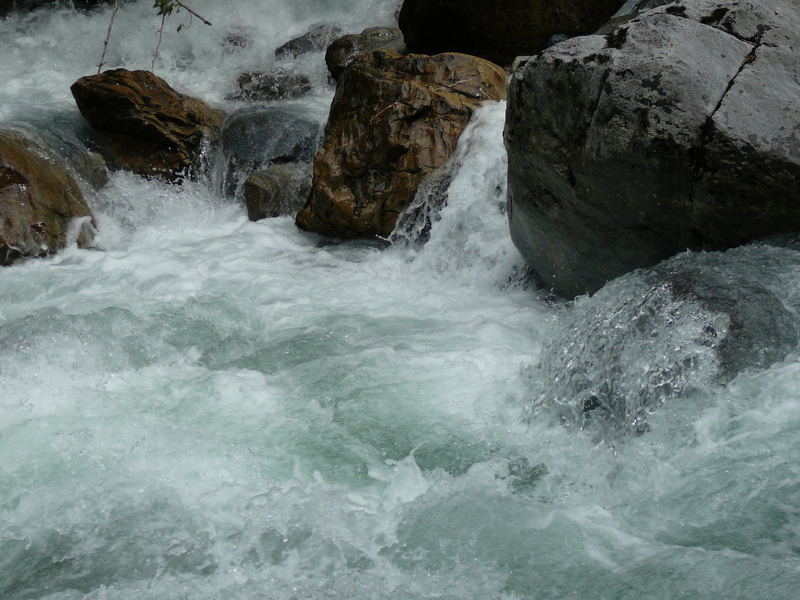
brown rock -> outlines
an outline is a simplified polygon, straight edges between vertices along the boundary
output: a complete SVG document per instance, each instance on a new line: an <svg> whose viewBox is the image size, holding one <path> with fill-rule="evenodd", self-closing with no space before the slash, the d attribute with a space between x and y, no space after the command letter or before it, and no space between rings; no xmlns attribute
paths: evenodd
<svg viewBox="0 0 800 600"><path fill-rule="evenodd" d="M485 60L461 54L421 55L402 56L389 50L360 54L345 72L333 101L322 147L315 158L312 193L306 206L298 213L297 224L301 228L340 238L387 236L392 232L399 214L413 199L419 184L428 174L446 162L455 149L458 138L476 108L485 100L499 100L505 97L505 72L499 67Z"/></svg>
<svg viewBox="0 0 800 600"><path fill-rule="evenodd" d="M39 148L19 134L8 132L0 132L0 265L6 266L21 258L46 256L63 248L67 242L67 234L71 219L92 216L75 181L65 170L44 158ZM82 246L91 241L85 235L78 240Z"/></svg>
<svg viewBox="0 0 800 600"><path fill-rule="evenodd" d="M119 69L104 72L98 75L83 77L72 85L71 90L81 113L93 128L103 134L108 143L110 153L119 166L145 176L157 176L173 181L180 181L190 172L201 152L204 142L217 139L225 115L201 101L178 93L162 79L147 71L131 71Z"/></svg>
<svg viewBox="0 0 800 600"><path fill-rule="evenodd" d="M516 56L534 54L545 47L550 36L559 33L573 35L589 33L606 22L625 0L504 0L499 7L496 1L480 0L405 0L399 16L399 23L409 51L431 54L439 52L463 52L483 57L499 64L509 65Z"/></svg>

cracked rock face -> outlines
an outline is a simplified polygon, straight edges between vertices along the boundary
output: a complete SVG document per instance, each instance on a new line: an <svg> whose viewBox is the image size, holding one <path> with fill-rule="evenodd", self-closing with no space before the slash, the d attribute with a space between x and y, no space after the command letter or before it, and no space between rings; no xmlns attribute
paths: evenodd
<svg viewBox="0 0 800 600"><path fill-rule="evenodd" d="M759 3L730 1L684 0L643 13L607 34L570 39L533 58L519 61L512 76L505 136L509 157L509 220L513 240L546 286L567 297L597 290L607 281L636 268L650 265L688 248L722 250L766 235L800 230L800 60L795 50L800 43L800 13L794 0Z"/></svg>
<svg viewBox="0 0 800 600"><path fill-rule="evenodd" d="M326 128L323 145L314 160L313 186L309 200L297 216L298 227L334 237L345 238L388 236L393 230L399 214L411 203L422 180L448 160L455 150L458 139L475 109L485 100L502 100L505 95L505 71L496 65L480 58L460 54L420 55L400 55L392 51L380 50L358 55L339 81Z"/></svg>

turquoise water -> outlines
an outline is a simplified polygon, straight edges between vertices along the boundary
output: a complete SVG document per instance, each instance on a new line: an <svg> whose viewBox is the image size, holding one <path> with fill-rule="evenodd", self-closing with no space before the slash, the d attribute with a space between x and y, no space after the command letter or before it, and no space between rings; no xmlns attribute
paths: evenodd
<svg viewBox="0 0 800 600"><path fill-rule="evenodd" d="M637 273L572 306L550 302L520 277L523 266L506 233L502 103L484 107L462 139L447 205L424 247L362 243L334 244L297 230L288 217L249 223L242 206L198 182L179 189L118 172L101 192L86 191L98 215L100 232L95 249L70 248L54 257L0 270L0 597L4 600L473 599L796 598L800 583L800 397L800 364L793 346L773 364L751 366L722 379L718 362L702 340L701 308L678 300L655 305L648 330L629 330L628 302L649 294ZM232 10L210 1L195 3L216 25L168 37L161 73L183 89L221 103L234 70L319 20L334 19L357 28L382 22L395 8L388 2L323 3L241 2ZM67 130L79 122L65 86L90 69L105 14L82 16L64 10L0 22L0 53L15 58L1 64L0 120L11 125L55 115ZM662 388L651 378L687 356L697 357L648 420L645 434L610 437L560 411L578 395L575 373L612 386L623 398ZM719 255L685 255L681 260L723 273L760 276L795 319L800 259L792 248L755 246ZM115 56L149 64L140 17L152 10L143 2L124 6L132 21L122 29ZM238 58L220 49L225 30L245 27L257 41ZM325 105L331 94L321 77L309 106ZM721 332L731 325L709 316ZM320 69L310 58L300 69Z"/></svg>

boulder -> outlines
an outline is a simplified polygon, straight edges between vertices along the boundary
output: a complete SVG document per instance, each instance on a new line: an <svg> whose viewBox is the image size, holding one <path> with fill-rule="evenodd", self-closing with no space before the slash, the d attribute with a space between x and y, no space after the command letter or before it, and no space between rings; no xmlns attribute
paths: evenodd
<svg viewBox="0 0 800 600"><path fill-rule="evenodd" d="M793 0L777 0L768 6L730 0L683 0L643 13L605 36L588 36L565 41L535 57L518 61L510 82L505 136L509 159L509 219L512 238L545 286L566 297L595 291L608 281L635 268L651 265L687 248L721 250L770 234L800 230L800 62L795 51L800 41L800 14Z"/></svg>
<svg viewBox="0 0 800 600"><path fill-rule="evenodd" d="M108 183L109 173L104 158L97 152L90 149L92 140L84 138L82 128L91 135L91 130L81 121L77 130L75 126L81 118L71 114L65 119L56 114L48 113L46 118L22 122L15 122L9 127L41 148L48 149L48 158L64 168L79 180L83 180L96 190L103 188Z"/></svg>
<svg viewBox="0 0 800 600"><path fill-rule="evenodd" d="M319 124L299 107L285 106L244 108L231 114L225 123L221 138L221 144L224 157L223 190L227 195L237 195L245 179L250 175L273 164L295 162L310 162L315 150L320 128Z"/></svg>
<svg viewBox="0 0 800 600"><path fill-rule="evenodd" d="M341 33L341 29L334 25L320 23L311 27L308 32L283 44L275 50L275 56L279 59L291 59L305 54L324 51Z"/></svg>
<svg viewBox="0 0 800 600"><path fill-rule="evenodd" d="M401 54L405 52L405 44L402 33L397 28L372 27L364 30L359 34L348 34L337 39L328 47L325 57L327 68L336 81L356 56L362 53L381 49L396 52Z"/></svg>
<svg viewBox="0 0 800 600"><path fill-rule="evenodd" d="M621 433L641 434L647 431L649 415L661 405L710 386L727 384L745 369L765 369L795 351L800 340L800 324L797 317L796 294L780 277L787 267L800 269L800 252L782 252L759 244L724 253L683 253L664 262L620 277L590 298L582 296L569 311L563 313L543 350L535 379L537 402L582 428L590 428L606 439Z"/></svg>
<svg viewBox="0 0 800 600"><path fill-rule="evenodd" d="M322 147L315 157L312 192L306 205L297 215L297 225L302 228L338 238L388 236L392 231L399 215L413 199L420 183L429 174L446 163L454 151L459 137L475 109L485 100L501 100L505 95L505 73L500 67L482 59L461 54L419 55L402 56L394 52L380 50L358 55L342 77L332 104Z"/></svg>
<svg viewBox="0 0 800 600"><path fill-rule="evenodd" d="M231 100L238 100L262 102L296 98L308 94L312 88L309 78L301 73L279 69L269 72L249 72L241 74L238 79L237 84L239 89L237 93L230 97Z"/></svg>
<svg viewBox="0 0 800 600"><path fill-rule="evenodd" d="M294 217L299 209L303 206L311 189L311 182L312 172L311 163L295 162L273 165L248 177L244 184L244 197L249 219L254 222L261 219L288 215Z"/></svg>
<svg viewBox="0 0 800 600"><path fill-rule="evenodd" d="M45 158L42 149L17 133L11 132L0 132L0 265L6 266L21 258L46 256L64 248L68 241L68 235L73 219L83 219L85 224L90 225L91 213L74 179L63 169ZM91 227L87 227L77 238L79 245L89 244Z"/></svg>
<svg viewBox="0 0 800 600"><path fill-rule="evenodd" d="M178 93L162 79L147 71L133 71L117 69L81 78L71 86L71 90L81 113L90 125L102 135L114 160L119 166L144 176L157 176L178 183L191 172L206 145L217 139L225 115L197 99Z"/></svg>
<svg viewBox="0 0 800 600"><path fill-rule="evenodd" d="M509 65L516 56L532 54L544 48L553 34L576 35L590 33L610 18L623 2L618 0L505 0L501 6L486 0L405 0L399 16L399 24L409 51L430 54L445 52L462 52L483 57L502 65Z"/></svg>

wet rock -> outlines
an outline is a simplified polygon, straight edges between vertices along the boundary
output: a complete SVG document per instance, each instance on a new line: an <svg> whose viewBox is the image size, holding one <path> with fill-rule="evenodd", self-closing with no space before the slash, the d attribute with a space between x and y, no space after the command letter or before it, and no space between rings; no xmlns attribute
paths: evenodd
<svg viewBox="0 0 800 600"><path fill-rule="evenodd" d="M86 140L80 139L79 134L75 131L72 123L65 123L57 117L50 117L43 122L17 123L12 124L13 129L48 152L48 160L57 162L60 166L65 168L74 176L84 181L96 190L103 188L108 182L109 174L105 159L98 153L87 147Z"/></svg>
<svg viewBox="0 0 800 600"><path fill-rule="evenodd" d="M800 17L797 4L784 0L766 6L731 0L677 2L644 13L605 36L587 36L560 43L536 57L519 61L511 80L505 136L509 159L509 210L512 239L546 286L567 297L598 290L605 282L635 268L650 265L687 248L716 249L731 247L768 234L800 230L800 132L796 116L800 111L800 61L795 50L800 40Z"/></svg>
<svg viewBox="0 0 800 600"><path fill-rule="evenodd" d="M326 64L332 76L337 80L356 56L362 53L381 49L396 52L401 54L405 52L405 44L402 33L397 28L374 27L365 29L359 34L349 34L341 37L332 43L328 48L325 56Z"/></svg>
<svg viewBox="0 0 800 600"><path fill-rule="evenodd" d="M286 59L295 58L302 55L315 52L320 52L326 49L341 33L341 29L337 26L321 23L311 27L308 32L287 42L275 50L275 56L280 59Z"/></svg>
<svg viewBox="0 0 800 600"><path fill-rule="evenodd" d="M405 0L399 16L399 23L409 51L430 54L445 52L462 52L483 57L502 65L509 65L516 56L536 53L545 47L549 38L555 34L576 35L590 33L611 17L621 4L620 0L507 0L500 5L484 0Z"/></svg>
<svg viewBox="0 0 800 600"><path fill-rule="evenodd" d="M652 268L628 274L607 285L594 296L581 298L564 314L552 340L544 348L538 373L544 387L538 403L557 410L561 416L583 427L592 427L603 439L623 433L640 434L648 430L648 416L662 404L708 386L727 383L745 369L763 369L783 359L800 344L798 321L791 297L780 285L778 274L791 261L800 268L800 253L788 262L784 254L777 261L770 258L774 251L766 247L747 247L732 253L682 254Z"/></svg>
<svg viewBox="0 0 800 600"><path fill-rule="evenodd" d="M253 41L249 31L241 29L235 29L226 34L221 41L221 45L225 54L234 54L250 47Z"/></svg>
<svg viewBox="0 0 800 600"><path fill-rule="evenodd" d="M308 203L298 214L297 223L299 227L326 235L343 238L388 236L394 228L398 216L412 201L422 180L448 160L454 151L459 137L475 109L485 100L501 100L505 94L505 73L500 67L479 58L458 54L443 54L434 56L412 55L404 56L388 51L375 51L357 56L340 81L332 104L323 144L314 161L314 183Z"/></svg>
<svg viewBox="0 0 800 600"><path fill-rule="evenodd" d="M45 158L42 150L29 140L14 132L0 132L0 265L6 266L21 258L45 256L56 252L67 245L71 226L80 228L74 232L79 245L85 245L91 242L91 213L74 179L63 169ZM74 220L81 221L87 226L83 229Z"/></svg>
<svg viewBox="0 0 800 600"><path fill-rule="evenodd" d="M311 188L312 169L310 163L295 162L274 165L266 169L253 174L247 178L244 184L244 196L249 220L254 221L266 218L288 215L295 216L297 212L305 203Z"/></svg>
<svg viewBox="0 0 800 600"><path fill-rule="evenodd" d="M217 139L224 117L222 112L210 107L200 100L178 93L162 79L147 71L132 71L117 69L82 78L72 85L71 90L81 113L91 126L102 135L114 160L120 167L145 176L156 176L178 183L192 172L204 148Z"/></svg>
<svg viewBox="0 0 800 600"><path fill-rule="evenodd" d="M310 162L314 153L319 132L319 124L300 109L289 106L273 106L248 108L232 113L225 123L221 145L225 160L223 180L223 189L227 195L236 195L245 179L251 174L272 164L298 162Z"/></svg>
<svg viewBox="0 0 800 600"><path fill-rule="evenodd" d="M270 72L250 72L240 75L237 82L239 91L229 99L235 100L256 101L264 102L296 98L308 94L312 88L309 78L301 73L280 69Z"/></svg>

